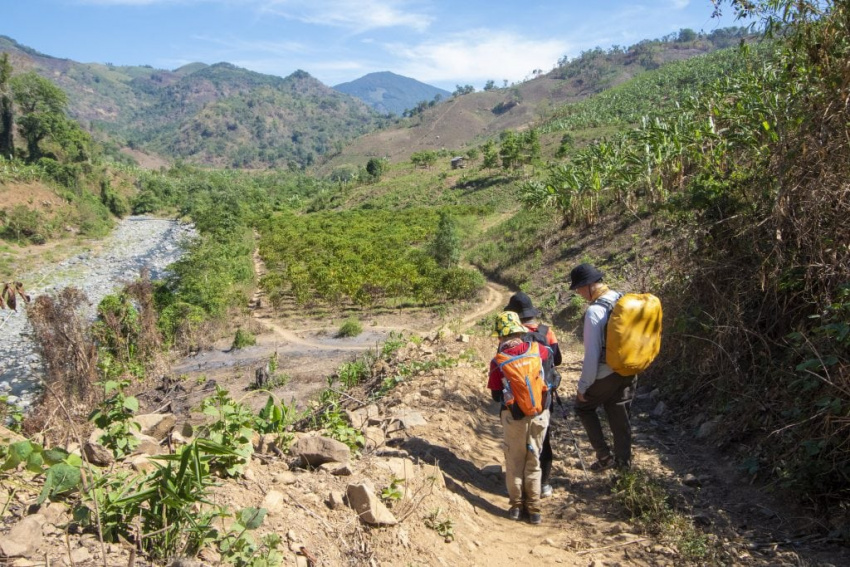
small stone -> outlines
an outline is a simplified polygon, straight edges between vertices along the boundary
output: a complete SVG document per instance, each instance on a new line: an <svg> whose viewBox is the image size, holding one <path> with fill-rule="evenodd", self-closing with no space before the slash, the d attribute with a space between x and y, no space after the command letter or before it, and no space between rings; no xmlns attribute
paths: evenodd
<svg viewBox="0 0 850 567"><path fill-rule="evenodd" d="M326 501L327 506L332 510L337 510L341 509L345 507L345 498L342 492L336 491L332 491L329 495Z"/></svg>
<svg viewBox="0 0 850 567"><path fill-rule="evenodd" d="M663 401L659 401L656 405L654 409L650 412L653 417L661 417L665 414L667 410L667 406Z"/></svg>
<svg viewBox="0 0 850 567"><path fill-rule="evenodd" d="M284 496L281 492L274 490L270 490L266 495L260 507L267 509L269 514L279 514L284 508Z"/></svg>
<svg viewBox="0 0 850 567"><path fill-rule="evenodd" d="M693 487L699 487L701 483L695 475L689 473L684 476L682 483L686 486Z"/></svg>
<svg viewBox="0 0 850 567"><path fill-rule="evenodd" d="M290 471L283 471L285 472L273 473L272 478L273 482L284 485L291 485L297 483L297 475Z"/></svg>

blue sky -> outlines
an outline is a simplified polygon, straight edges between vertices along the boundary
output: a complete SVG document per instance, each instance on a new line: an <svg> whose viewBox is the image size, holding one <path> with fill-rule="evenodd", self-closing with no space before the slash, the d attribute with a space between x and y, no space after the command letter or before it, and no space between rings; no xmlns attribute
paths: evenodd
<svg viewBox="0 0 850 567"><path fill-rule="evenodd" d="M534 70L548 71L565 55L572 57L595 46L630 45L644 39L657 38L684 28L706 31L737 24L730 16L713 20L710 0L604 1L541 0L520 2L505 0L6 0L0 12L0 33L44 53L83 62L142 65L171 70L196 60L209 64L224 61L262 73L285 76L300 68L330 86L356 79L368 73L387 70L453 91L456 85L470 84L480 89L487 80L516 82L531 76Z"/></svg>

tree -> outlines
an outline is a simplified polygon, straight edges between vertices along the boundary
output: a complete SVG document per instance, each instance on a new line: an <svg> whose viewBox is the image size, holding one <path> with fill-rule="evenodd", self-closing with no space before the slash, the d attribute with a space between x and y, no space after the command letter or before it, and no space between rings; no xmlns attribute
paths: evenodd
<svg viewBox="0 0 850 567"><path fill-rule="evenodd" d="M460 238L455 219L448 213L443 210L440 214L437 231L434 240L431 245L430 253L440 267L445 268L452 268L458 265L460 258Z"/></svg>
<svg viewBox="0 0 850 567"><path fill-rule="evenodd" d="M386 160L379 158L371 158L367 163L366 170L369 175L373 181L378 181L387 168L387 164Z"/></svg>
<svg viewBox="0 0 850 567"><path fill-rule="evenodd" d="M29 72L13 77L10 81L11 88L15 102L20 110L18 121L20 132L27 143L27 158L29 162L37 161L43 154L39 145L41 141L50 136L63 132L67 127L67 120L64 113L67 103L67 95L57 86L33 72Z"/></svg>
<svg viewBox="0 0 850 567"><path fill-rule="evenodd" d="M489 169L495 168L499 166L499 154L492 140L488 140L481 147L483 158L482 168Z"/></svg>
<svg viewBox="0 0 850 567"><path fill-rule="evenodd" d="M13 131L14 124L13 103L12 95L9 83L11 77L12 69L9 59L8 53L4 53L0 59L0 156L11 158L14 154Z"/></svg>
<svg viewBox="0 0 850 567"><path fill-rule="evenodd" d="M484 91L488 91L493 90L496 88L494 80L488 80L483 88Z"/></svg>
<svg viewBox="0 0 850 567"><path fill-rule="evenodd" d="M684 43L694 41L697 37L697 33L693 29L687 28L682 28L679 32L678 37L676 41L680 43Z"/></svg>

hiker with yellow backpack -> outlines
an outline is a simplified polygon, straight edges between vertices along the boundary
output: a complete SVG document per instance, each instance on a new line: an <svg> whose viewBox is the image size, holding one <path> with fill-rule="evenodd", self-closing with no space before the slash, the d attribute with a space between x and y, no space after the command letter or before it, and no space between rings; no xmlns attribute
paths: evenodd
<svg viewBox="0 0 850 567"><path fill-rule="evenodd" d="M631 441L630 407L634 394L637 373L646 369L658 353L660 346L662 310L659 299L650 294L622 294L609 288L602 281L603 273L590 264L584 263L575 267L570 274L570 289L575 291L589 304L584 317L583 332L584 354L581 376L578 382L575 408L598 459L590 467L591 471L599 472L614 467L621 469L630 469L632 460ZM604 436L597 410L601 405L605 410L613 438L613 454Z"/></svg>
<svg viewBox="0 0 850 567"><path fill-rule="evenodd" d="M494 325L493 336L500 338L496 356L491 360L488 384L493 400L500 403L500 420L503 427L506 483L509 499L509 519L519 520L525 510L530 523L539 525L542 521L540 502L541 494L541 473L540 454L549 421L549 391L544 379L543 366L549 355L548 350L529 336L517 313L507 311L499 314Z"/></svg>

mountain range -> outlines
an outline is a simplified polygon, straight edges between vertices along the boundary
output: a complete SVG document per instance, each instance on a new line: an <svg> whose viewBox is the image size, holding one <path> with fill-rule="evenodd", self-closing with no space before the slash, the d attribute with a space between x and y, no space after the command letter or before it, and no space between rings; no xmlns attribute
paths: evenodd
<svg viewBox="0 0 850 567"><path fill-rule="evenodd" d="M745 36L744 28L727 28L688 42L646 40L628 48L588 51L571 60L565 58L554 70L517 84L496 88L492 81L482 93L452 93L391 72L373 73L331 89L301 69L284 78L255 72L227 63L193 63L174 70L156 69L148 65L132 66L77 62L44 54L0 35L0 53L8 53L14 73L33 71L51 80L68 93L68 112L97 138L135 156L153 156L152 162L178 159L220 167L255 168L279 167L302 168L319 165L325 172L340 164L362 165L375 156L404 159L415 151L437 149L457 150L507 130L525 129L567 103L576 102L669 62L709 53ZM392 117L409 109L410 118Z"/></svg>

